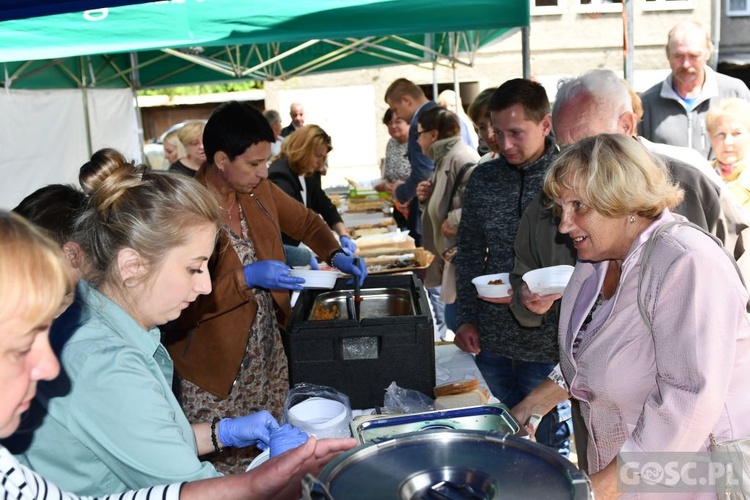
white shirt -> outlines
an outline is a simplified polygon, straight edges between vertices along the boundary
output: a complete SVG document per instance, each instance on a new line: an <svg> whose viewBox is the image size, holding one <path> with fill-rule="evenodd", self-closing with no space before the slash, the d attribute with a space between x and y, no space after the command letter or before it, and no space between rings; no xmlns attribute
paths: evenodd
<svg viewBox="0 0 750 500"><path fill-rule="evenodd" d="M62 492L57 486L48 482L39 475L22 465L15 459L5 447L0 446L0 493L0 497L24 500L34 500L43 498L49 500L93 500L95 497L80 497L70 493ZM142 500L179 500L180 492L183 483L176 483L166 486L159 486L108 496L103 499Z"/></svg>

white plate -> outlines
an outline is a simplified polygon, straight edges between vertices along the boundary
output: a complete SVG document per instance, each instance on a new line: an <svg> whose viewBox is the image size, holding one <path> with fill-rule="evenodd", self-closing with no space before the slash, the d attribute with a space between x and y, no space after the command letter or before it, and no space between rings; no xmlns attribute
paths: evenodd
<svg viewBox="0 0 750 500"><path fill-rule="evenodd" d="M472 279L472 282L475 286L479 295L483 297L492 298L500 298L507 297L511 288L509 277L509 273L498 273L496 274L483 275ZM504 284L489 285L489 281L501 279Z"/></svg>
<svg viewBox="0 0 750 500"><path fill-rule="evenodd" d="M303 288L318 289L330 289L334 287L336 280L339 276L338 272L329 271L311 270L291 269L290 274L291 276L304 278L306 282L302 284Z"/></svg>
<svg viewBox="0 0 750 500"><path fill-rule="evenodd" d="M270 458L270 448L267 448L250 463L246 470L247 471L251 470L259 466L265 462Z"/></svg>
<svg viewBox="0 0 750 500"><path fill-rule="evenodd" d="M560 265L536 269L528 272L523 275L523 279L527 284L531 292L541 295L561 294L563 293L574 270L574 267L569 265Z"/></svg>

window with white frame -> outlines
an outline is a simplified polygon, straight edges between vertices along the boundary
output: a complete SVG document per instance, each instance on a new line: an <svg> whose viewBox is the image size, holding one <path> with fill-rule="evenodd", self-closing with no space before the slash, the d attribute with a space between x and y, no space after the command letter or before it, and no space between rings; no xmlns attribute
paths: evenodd
<svg viewBox="0 0 750 500"><path fill-rule="evenodd" d="M727 16L735 17L738 16L750 16L750 0L727 0L726 5L726 12Z"/></svg>
<svg viewBox="0 0 750 500"><path fill-rule="evenodd" d="M589 13L621 12L622 10L623 0L578 0L578 12Z"/></svg>
<svg viewBox="0 0 750 500"><path fill-rule="evenodd" d="M693 9L695 6L695 0L643 0L643 9L648 11L649 10L653 11L658 10L682 10Z"/></svg>
<svg viewBox="0 0 750 500"><path fill-rule="evenodd" d="M542 15L563 14L563 4L564 0L530 0L530 15Z"/></svg>

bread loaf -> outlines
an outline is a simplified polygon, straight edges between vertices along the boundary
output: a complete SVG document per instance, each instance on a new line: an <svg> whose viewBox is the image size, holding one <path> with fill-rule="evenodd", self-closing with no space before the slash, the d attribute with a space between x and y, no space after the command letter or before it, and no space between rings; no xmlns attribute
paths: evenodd
<svg viewBox="0 0 750 500"><path fill-rule="evenodd" d="M434 403L436 409L439 410L449 409L483 405L488 403L488 394L484 389L480 388L468 392L437 397Z"/></svg>
<svg viewBox="0 0 750 500"><path fill-rule="evenodd" d="M478 379L474 378L472 379L467 379L459 381L454 381L436 386L433 390L435 397L439 397L443 396L452 395L470 392L478 388Z"/></svg>

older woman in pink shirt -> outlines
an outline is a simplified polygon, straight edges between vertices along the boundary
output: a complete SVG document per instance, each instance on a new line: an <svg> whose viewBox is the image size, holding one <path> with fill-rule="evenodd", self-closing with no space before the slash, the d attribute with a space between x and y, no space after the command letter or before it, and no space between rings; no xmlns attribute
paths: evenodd
<svg viewBox="0 0 750 500"><path fill-rule="evenodd" d="M522 419L570 395L580 401L582 415L589 433L588 450L589 470L597 499L617 497L617 456L623 452L695 452L708 450L710 433L718 442L750 436L750 323L745 313L748 296L731 258L714 239L669 210L682 200L682 190L673 184L655 158L629 136L600 135L577 142L558 157L545 177L544 191L562 213L558 231L572 238L578 253L578 263L562 299L559 334L562 380L558 386L550 379L513 410Z"/></svg>

